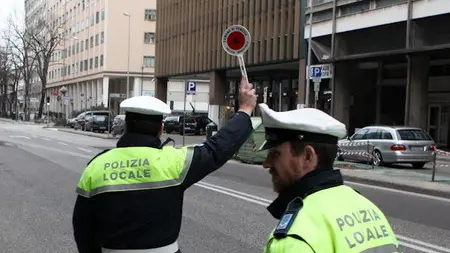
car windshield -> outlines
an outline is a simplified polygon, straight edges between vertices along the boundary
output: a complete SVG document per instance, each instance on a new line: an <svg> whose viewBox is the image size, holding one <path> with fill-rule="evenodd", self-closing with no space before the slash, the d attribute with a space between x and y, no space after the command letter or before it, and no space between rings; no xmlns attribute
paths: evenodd
<svg viewBox="0 0 450 253"><path fill-rule="evenodd" d="M178 117L171 116L167 116L169 117L166 117L165 121L176 121Z"/></svg>
<svg viewBox="0 0 450 253"><path fill-rule="evenodd" d="M397 130L401 140L421 141L424 140L432 140L428 134L424 131L420 129L400 129L402 130Z"/></svg>
<svg viewBox="0 0 450 253"><path fill-rule="evenodd" d="M106 116L95 116L95 121L105 121L106 120Z"/></svg>

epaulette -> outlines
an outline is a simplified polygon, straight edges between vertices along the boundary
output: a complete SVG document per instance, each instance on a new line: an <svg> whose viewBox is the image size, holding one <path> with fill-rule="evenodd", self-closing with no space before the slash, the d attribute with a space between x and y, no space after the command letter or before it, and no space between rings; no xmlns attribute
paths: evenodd
<svg viewBox="0 0 450 253"><path fill-rule="evenodd" d="M111 150L112 149L107 149L105 150L104 150L93 157L87 164L87 166L96 158L101 155Z"/></svg>
<svg viewBox="0 0 450 253"><path fill-rule="evenodd" d="M287 237L288 235L289 229L290 229L297 215L302 208L303 206L303 202L302 198L298 197L297 197L291 201L288 205L285 211L276 228L273 233L274 237L278 239Z"/></svg>

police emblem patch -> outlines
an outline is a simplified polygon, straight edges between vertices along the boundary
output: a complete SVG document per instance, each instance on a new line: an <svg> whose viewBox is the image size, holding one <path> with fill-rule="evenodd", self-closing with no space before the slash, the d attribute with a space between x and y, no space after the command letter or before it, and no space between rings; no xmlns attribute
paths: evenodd
<svg viewBox="0 0 450 253"><path fill-rule="evenodd" d="M283 215L282 219L281 219L277 228L277 230L282 229L286 229L289 224L291 220L293 215L291 214L287 214Z"/></svg>

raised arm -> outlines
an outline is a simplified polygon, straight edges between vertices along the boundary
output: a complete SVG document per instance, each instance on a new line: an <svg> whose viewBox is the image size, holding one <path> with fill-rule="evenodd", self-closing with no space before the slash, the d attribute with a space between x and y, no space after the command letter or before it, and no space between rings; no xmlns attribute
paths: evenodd
<svg viewBox="0 0 450 253"><path fill-rule="evenodd" d="M250 116L256 105L257 98L255 94L255 90L251 84L247 84L244 77L242 78L239 93L239 111L213 136L203 144L190 148L189 152L192 152L191 161L188 173L182 185L186 188L199 181L209 174L223 166L239 149L249 137L253 130Z"/></svg>

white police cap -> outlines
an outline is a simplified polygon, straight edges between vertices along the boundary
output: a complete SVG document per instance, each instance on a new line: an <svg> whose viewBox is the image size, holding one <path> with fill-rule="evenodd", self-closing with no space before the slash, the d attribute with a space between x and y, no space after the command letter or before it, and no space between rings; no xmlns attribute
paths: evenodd
<svg viewBox="0 0 450 253"><path fill-rule="evenodd" d="M167 104L160 100L154 97L148 96L138 96L130 98L125 100L120 103L120 108L124 109L125 112L129 112L147 115L162 115L171 113L171 109Z"/></svg>
<svg viewBox="0 0 450 253"><path fill-rule="evenodd" d="M313 142L337 144L338 139L345 137L347 133L345 125L321 110L310 108L306 108L280 112L276 112L271 109L265 104L258 104L261 111L262 121L266 131L266 140L259 150L264 150L273 147L290 140L299 140L307 142Z"/></svg>

